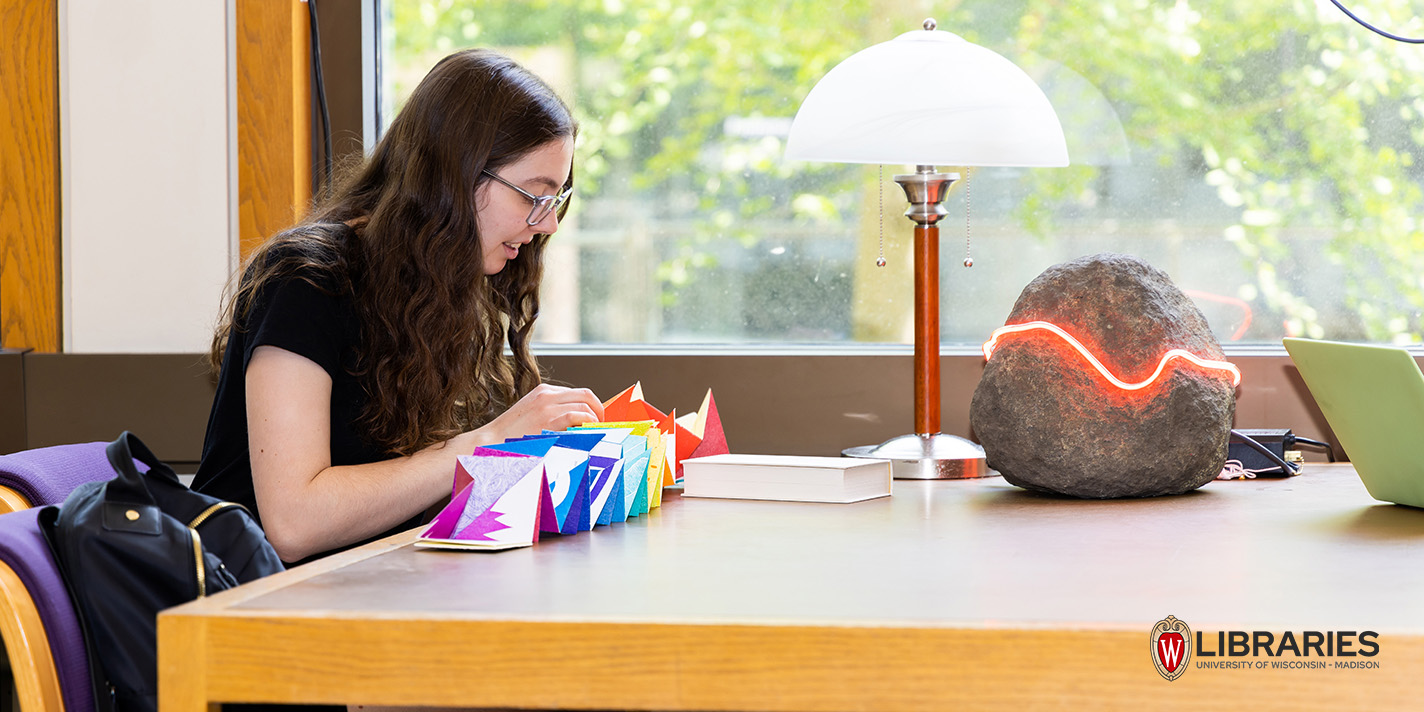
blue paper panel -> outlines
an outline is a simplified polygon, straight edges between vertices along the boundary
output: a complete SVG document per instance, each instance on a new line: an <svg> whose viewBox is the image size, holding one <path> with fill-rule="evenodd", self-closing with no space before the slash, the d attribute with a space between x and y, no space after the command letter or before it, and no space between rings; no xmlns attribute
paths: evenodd
<svg viewBox="0 0 1424 712"><path fill-rule="evenodd" d="M582 531L588 531L592 529L592 518L590 510L590 503L587 460L570 471L571 486L574 493L562 518L561 534L572 534Z"/></svg>
<svg viewBox="0 0 1424 712"><path fill-rule="evenodd" d="M625 492L623 476L624 461L618 460L608 469L611 473L610 492L608 499L600 513L598 519L599 523L606 524L626 521L627 512L625 502Z"/></svg>
<svg viewBox="0 0 1424 712"><path fill-rule="evenodd" d="M574 431L555 433L558 446L585 451L590 451L605 437L605 433L597 430L587 431Z"/></svg>
<svg viewBox="0 0 1424 712"><path fill-rule="evenodd" d="M646 490L647 470L650 458L649 454L645 451L637 457L631 460L624 460L625 464L623 473L625 493L624 498L626 511L625 518L638 515L648 510L644 507L641 511L637 508L638 493L641 488L644 493L644 500L646 504Z"/></svg>
<svg viewBox="0 0 1424 712"><path fill-rule="evenodd" d="M507 440L503 443L487 446L490 449L499 451L515 453L540 457L547 455L550 449L557 445L557 437L532 436L524 438Z"/></svg>
<svg viewBox="0 0 1424 712"><path fill-rule="evenodd" d="M639 478L639 484L632 505L629 509L629 517L640 516L650 511L649 504L647 484L646 478Z"/></svg>

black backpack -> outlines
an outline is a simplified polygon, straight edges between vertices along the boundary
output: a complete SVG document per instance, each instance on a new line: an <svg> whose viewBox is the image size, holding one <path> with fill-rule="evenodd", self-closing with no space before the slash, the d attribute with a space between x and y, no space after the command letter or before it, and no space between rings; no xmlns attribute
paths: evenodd
<svg viewBox="0 0 1424 712"><path fill-rule="evenodd" d="M101 712L157 712L156 618L159 611L283 570L282 563L250 513L242 506L190 490L139 439L127 431L107 447L107 456L117 475L115 479L81 485L58 507L45 507L39 519L79 613L93 673L97 709ZM147 473L139 473L134 458L149 466Z"/></svg>

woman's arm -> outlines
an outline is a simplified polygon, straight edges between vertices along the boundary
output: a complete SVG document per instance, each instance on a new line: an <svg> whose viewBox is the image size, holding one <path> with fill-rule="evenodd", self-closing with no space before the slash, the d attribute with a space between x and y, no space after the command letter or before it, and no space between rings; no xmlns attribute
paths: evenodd
<svg viewBox="0 0 1424 712"><path fill-rule="evenodd" d="M281 558L290 562L375 536L420 513L449 493L457 456L511 437L601 419L604 409L590 391L541 385L489 424L410 455L363 465L332 467L330 449L331 378L322 367L307 358L274 346L261 346L254 350L245 373L249 444L254 488L264 530Z"/></svg>

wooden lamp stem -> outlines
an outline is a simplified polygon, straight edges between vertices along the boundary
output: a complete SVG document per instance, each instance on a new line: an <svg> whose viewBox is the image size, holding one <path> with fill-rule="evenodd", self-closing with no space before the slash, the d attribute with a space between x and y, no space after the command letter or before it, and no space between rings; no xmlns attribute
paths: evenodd
<svg viewBox="0 0 1424 712"><path fill-rule="evenodd" d="M937 225L916 224L914 235L914 307L915 311L914 400L915 433L923 435L939 434L941 425L940 383L939 260L939 231Z"/></svg>
<svg viewBox="0 0 1424 712"><path fill-rule="evenodd" d="M915 173L895 176L895 180L904 190L911 207L904 214L916 224L914 238L915 349L914 354L914 395L915 433L894 437L877 445L848 448L842 452L846 456L885 459L891 461L891 475L897 479L956 479L988 476L989 472L983 449L966 438L941 432L939 292L939 232L936 223L948 213L942 202L951 184L958 179L958 174L937 172L933 166L919 164Z"/></svg>
<svg viewBox="0 0 1424 712"><path fill-rule="evenodd" d="M948 213L943 203L950 187L959 176L954 173L940 173L931 165L919 165L915 173L895 176L896 182L902 186L910 205L904 215L915 223L914 242L914 298L915 320L914 387L915 431L919 436L937 435L941 428L939 347L940 343L939 258L939 233L937 222Z"/></svg>

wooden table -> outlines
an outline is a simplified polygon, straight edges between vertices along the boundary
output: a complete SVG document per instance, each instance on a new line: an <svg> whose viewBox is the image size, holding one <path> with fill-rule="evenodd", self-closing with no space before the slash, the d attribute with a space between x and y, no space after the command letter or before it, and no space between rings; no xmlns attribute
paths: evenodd
<svg viewBox="0 0 1424 712"><path fill-rule="evenodd" d="M1214 482L1189 495L1145 500L1081 501L1032 495L998 479L946 482L896 481L892 498L847 505L684 499L669 490L661 509L635 520L499 554L414 550L413 531L168 611L159 616L161 712L199 712L218 702L291 702L597 709L712 710L935 710L961 707L1016 709L1043 707L1122 708L1365 709L1418 708L1424 672L1424 511L1373 501L1348 465L1318 465L1291 479ZM1169 614L1186 622L1214 648L1217 631L1378 631L1376 669L1200 669L1198 655L1175 682L1160 678L1149 657L1149 630Z"/></svg>

